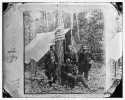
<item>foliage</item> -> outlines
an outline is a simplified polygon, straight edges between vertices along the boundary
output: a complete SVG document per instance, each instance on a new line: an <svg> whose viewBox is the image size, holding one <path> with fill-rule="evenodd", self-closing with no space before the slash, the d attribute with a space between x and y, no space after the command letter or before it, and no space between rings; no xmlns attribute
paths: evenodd
<svg viewBox="0 0 125 100"><path fill-rule="evenodd" d="M79 32L82 43L82 45L86 45L91 51L91 53L94 53L99 55L96 58L96 60L98 60L102 61L103 59L104 58L100 58L100 53L102 57L102 53L103 55L105 51L104 48L104 17L102 12L100 11L102 10L89 10L87 11L79 12L78 16L79 28ZM99 58L101 59L98 59Z"/></svg>
<svg viewBox="0 0 125 100"><path fill-rule="evenodd" d="M87 89L80 83L77 84L79 85L76 85L74 89L72 89L64 85L63 87L60 82L58 82L55 84L53 84L50 88L49 85L47 83L47 79L43 71L42 70L38 70L36 75L38 75L35 77L40 78L42 78L42 82L41 80L33 80L32 77L34 77L34 74L28 75L31 73L29 72L25 72L25 93L35 93L33 94L39 93L37 94L41 93L39 94L54 93L91 93L91 92L87 90L89 89ZM94 91L92 92L94 93L103 93L105 90L105 81L106 83L105 76L106 78L105 73L105 67L102 67L103 65L94 62L92 66L91 71L89 74L89 81L87 82L89 87L93 90L96 90Z"/></svg>
<svg viewBox="0 0 125 100"><path fill-rule="evenodd" d="M104 45L104 18L103 13L99 10L95 9L97 10L86 10L82 12L74 13L73 16L73 31L72 29L73 34L77 34L79 30L80 39L82 43L82 45L86 45L91 51L91 52L95 57L95 59L96 63L94 63L91 69L90 79L88 82L89 86L93 89L97 89L99 93L104 91L105 87L105 72L104 68L102 64L97 64L100 63L102 61L104 61L104 52L105 54ZM35 26L34 30L35 30L34 34L41 34L45 32L50 32L57 28L60 24L61 17L63 20L64 24L64 28L70 28L72 23L71 20L71 14L70 12L62 11L62 14L61 11L56 10L54 11L42 10L35 13L37 14L37 15L33 17L33 13L29 11L25 12L24 15L24 23L25 41L25 45L26 45L32 41L34 37L35 36L31 34L32 32L33 22ZM82 85L78 86L77 86L73 89L68 88L65 86L63 86L58 82L50 88L48 86L46 80L44 81L40 81L40 82L36 80L35 81L31 79L33 75L28 75L31 77L30 78L25 75L25 93L89 93ZM58 42L56 46L57 46L58 54L60 62L63 62L64 55L63 54L63 42ZM46 55L44 55L44 57L40 59L37 63L38 66L42 68L44 68L45 67L44 62ZM36 72L42 75L40 75L36 74L36 77L42 76L43 75L40 69L35 69L38 71ZM28 70L24 73L26 74L27 72L31 70ZM26 65L26 66L30 67L31 66ZM76 36L77 38L79 37L77 36ZM99 66L98 68L96 67ZM34 19L35 17L35 21Z"/></svg>

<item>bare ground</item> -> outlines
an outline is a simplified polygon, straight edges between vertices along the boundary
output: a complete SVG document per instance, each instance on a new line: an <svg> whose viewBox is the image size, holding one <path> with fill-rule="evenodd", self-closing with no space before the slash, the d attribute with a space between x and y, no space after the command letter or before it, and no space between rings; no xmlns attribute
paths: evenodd
<svg viewBox="0 0 125 100"><path fill-rule="evenodd" d="M57 83L52 85L52 87L49 87L48 83L47 85L47 78L42 70L38 70L37 72L37 76L36 77L41 79L39 80L40 79L36 80L32 80L32 79L34 76L35 75L30 72L25 72L25 93L32 93L39 94L54 93L90 93L92 92L88 91L88 89L84 88L84 86L80 83L79 82L79 86L75 86L75 88L73 89L69 88L65 86L63 86L57 82ZM105 66L101 65L103 64L95 63L95 61L92 65L91 70L89 76L88 84L91 89L94 90L96 90L91 93L103 93L105 90L105 83L106 85L105 81L106 83L105 74L106 76L105 71ZM42 81L40 80L43 79Z"/></svg>

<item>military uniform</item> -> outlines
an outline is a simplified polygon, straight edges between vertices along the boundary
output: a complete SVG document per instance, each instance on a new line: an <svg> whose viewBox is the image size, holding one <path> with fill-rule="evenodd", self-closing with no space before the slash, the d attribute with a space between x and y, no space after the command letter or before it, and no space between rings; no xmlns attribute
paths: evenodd
<svg viewBox="0 0 125 100"><path fill-rule="evenodd" d="M76 60L76 58L77 60L76 55L74 51L70 51L66 53L65 58L65 62L66 66L70 66L69 69L70 67L69 71L70 69L70 73L74 74L72 75L76 74L74 69L76 68L76 62L77 64ZM68 70L67 69L67 71L68 71ZM72 72L71 73L71 71L72 71Z"/></svg>
<svg viewBox="0 0 125 100"><path fill-rule="evenodd" d="M53 78L53 82L54 84L57 79L56 66L57 68L58 59L57 55L55 51L50 50L47 54L46 58L45 59L45 64L47 71L46 69L46 74L49 80L51 80L52 76Z"/></svg>
<svg viewBox="0 0 125 100"><path fill-rule="evenodd" d="M83 74L84 71L84 76L87 80L88 78L88 73L91 67L91 64L89 63L91 60L91 54L85 51L82 51L81 53L80 51L79 58L78 64L79 62L78 70L78 74L81 75Z"/></svg>
<svg viewBox="0 0 125 100"><path fill-rule="evenodd" d="M76 83L76 77L74 75L76 74L74 70L73 69L74 66L75 68L76 60L75 52L74 51L70 51L66 53L65 58L65 66L62 67L61 72L62 84L64 84L67 80L69 84L70 82L70 87L73 88L74 88L74 87Z"/></svg>

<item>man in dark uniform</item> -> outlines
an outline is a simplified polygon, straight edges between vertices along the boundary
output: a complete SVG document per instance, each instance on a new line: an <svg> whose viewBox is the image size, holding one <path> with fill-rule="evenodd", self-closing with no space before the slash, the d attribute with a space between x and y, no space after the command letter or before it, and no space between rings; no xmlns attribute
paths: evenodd
<svg viewBox="0 0 125 100"><path fill-rule="evenodd" d="M53 82L54 84L57 79L57 77L56 68L58 63L58 59L57 55L55 51L55 45L51 45L50 48L49 52L48 52L46 57L45 60L46 73L45 73L50 81L51 80L53 76ZM52 85L51 83L50 86Z"/></svg>
<svg viewBox="0 0 125 100"><path fill-rule="evenodd" d="M81 82L85 88L89 89L90 92L91 90L88 85L83 75L78 75L77 72L77 65L76 67L77 64L76 59L76 55L74 51L73 50L72 46L69 45L69 51L66 53L65 58L65 65L62 66L61 74L62 80L62 84L67 82L68 80L68 84L69 83L71 88L74 88L76 84L77 86L79 81L80 82Z"/></svg>
<svg viewBox="0 0 125 100"><path fill-rule="evenodd" d="M84 46L82 46L79 56L79 59L78 64L79 62L78 70L78 74L81 75L82 75L84 71L84 76L88 81L88 74L90 70L91 66L91 63L89 62L92 62L91 57L91 55L89 51L87 50L89 49Z"/></svg>
<svg viewBox="0 0 125 100"><path fill-rule="evenodd" d="M69 65L73 75L76 75L76 73L74 73L74 71L76 68L76 63L77 65L76 58L77 60L75 52L74 53L73 48L70 44L68 47L69 51L66 53L65 58L65 62L68 67Z"/></svg>
<svg viewBox="0 0 125 100"><path fill-rule="evenodd" d="M73 50L72 46L70 45L69 44L68 49L69 50L66 54L65 57L64 61L65 59L65 66L62 67L61 72L62 84L64 84L67 80L68 82L69 83L71 88L75 88L74 87L76 83L76 77L73 75L76 75L75 66L76 68L76 55L74 51Z"/></svg>

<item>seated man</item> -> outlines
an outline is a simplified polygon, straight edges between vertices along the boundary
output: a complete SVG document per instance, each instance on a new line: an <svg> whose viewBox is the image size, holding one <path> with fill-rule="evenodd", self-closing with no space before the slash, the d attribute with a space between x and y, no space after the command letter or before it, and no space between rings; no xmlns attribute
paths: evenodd
<svg viewBox="0 0 125 100"><path fill-rule="evenodd" d="M78 75L77 76L77 72L72 72L71 69L70 64L69 66L66 64L62 66L61 74L62 84L63 86L65 84L72 88L74 88L78 83L76 82L81 82L85 88L90 89L88 90L92 90L88 87L86 80L83 75ZM72 73L76 73L76 74L73 75ZM78 70L73 70L76 71Z"/></svg>
<svg viewBox="0 0 125 100"><path fill-rule="evenodd" d="M75 74L73 70L74 65L75 67L76 61L76 56L74 51L73 50L72 46L70 45L69 44L68 49L69 51L66 53L65 58L65 64L66 65L62 66L61 74L62 80L62 84L66 83L67 80L68 82L69 83L71 88L74 88L76 81L76 77L74 77L74 73Z"/></svg>
<svg viewBox="0 0 125 100"><path fill-rule="evenodd" d="M74 88L74 87L76 84L76 78L72 73L71 68L70 70L70 66L64 65L63 65L61 69L61 73L62 85L67 85L72 88Z"/></svg>
<svg viewBox="0 0 125 100"><path fill-rule="evenodd" d="M75 53L70 45L69 46L69 51L70 52L66 53L65 57L66 57L65 61L65 65L62 66L61 75L62 80L62 84L67 84L68 83L71 88L74 88L77 82L81 82L82 83L84 87L89 89L89 88L85 79L83 75L77 75L77 72L76 59Z"/></svg>

